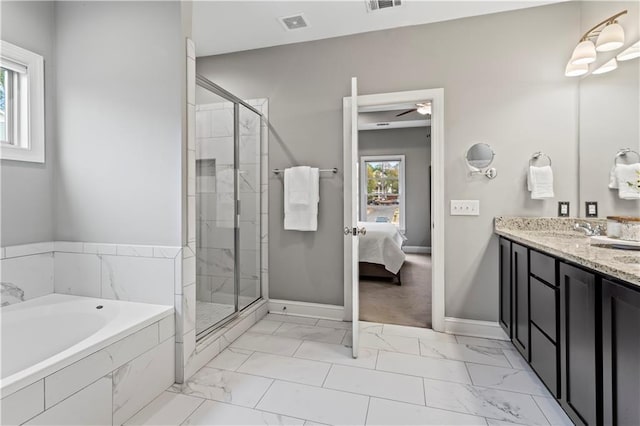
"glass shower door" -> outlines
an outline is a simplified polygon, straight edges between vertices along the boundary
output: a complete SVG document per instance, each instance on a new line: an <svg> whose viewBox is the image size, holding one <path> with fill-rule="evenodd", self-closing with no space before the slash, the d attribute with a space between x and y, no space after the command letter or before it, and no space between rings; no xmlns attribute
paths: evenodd
<svg viewBox="0 0 640 426"><path fill-rule="evenodd" d="M196 86L196 259L196 335L204 335L216 325L238 312L236 300L236 237L237 233L235 201L237 197L237 186L235 166L235 110L234 103L200 86Z"/></svg>
<svg viewBox="0 0 640 426"><path fill-rule="evenodd" d="M239 247L240 258L239 309L241 310L261 297L260 282L261 267L260 263L261 231L261 216L260 212L261 200L260 171L261 149L261 119L260 115L243 105L239 105L239 137L238 168L240 208L239 217Z"/></svg>

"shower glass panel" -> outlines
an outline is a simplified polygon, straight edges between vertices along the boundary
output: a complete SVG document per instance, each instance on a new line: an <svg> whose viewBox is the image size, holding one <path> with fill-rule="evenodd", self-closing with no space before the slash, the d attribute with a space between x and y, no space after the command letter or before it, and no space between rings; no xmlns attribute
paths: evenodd
<svg viewBox="0 0 640 426"><path fill-rule="evenodd" d="M235 204L236 196L234 103L198 85L196 89L196 335L205 334L217 324L234 315L238 310L236 299L236 270L235 266L236 240Z"/></svg>
<svg viewBox="0 0 640 426"><path fill-rule="evenodd" d="M260 180L261 140L261 119L260 115L243 105L239 105L239 174L240 207L239 236L240 268L239 308L243 309L260 298L260 263L261 231L260 200L261 193Z"/></svg>

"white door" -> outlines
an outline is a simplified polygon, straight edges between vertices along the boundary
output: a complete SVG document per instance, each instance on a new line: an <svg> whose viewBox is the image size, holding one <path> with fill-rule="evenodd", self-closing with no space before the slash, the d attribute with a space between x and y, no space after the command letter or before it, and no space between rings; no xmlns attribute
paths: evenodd
<svg viewBox="0 0 640 426"><path fill-rule="evenodd" d="M352 349L354 358L359 357L359 235L362 230L358 228L359 212L359 170L358 147L358 103L357 78L353 77L351 83L351 106L350 110L351 126L351 146L350 153L345 153L345 167L349 167L351 171L351 180L350 184L351 194L350 200L344 201L351 204L349 221L346 225L345 232L349 230L348 234L346 238L350 239L351 251L351 262L347 264L351 274L345 273L345 277L350 281L352 290Z"/></svg>

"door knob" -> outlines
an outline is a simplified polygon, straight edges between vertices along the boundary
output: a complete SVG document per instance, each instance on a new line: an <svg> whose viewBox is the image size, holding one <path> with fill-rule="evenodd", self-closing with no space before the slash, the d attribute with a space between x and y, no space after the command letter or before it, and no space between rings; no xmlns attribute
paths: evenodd
<svg viewBox="0 0 640 426"><path fill-rule="evenodd" d="M357 233L363 236L365 236L367 231L365 227L362 227L357 230Z"/></svg>
<svg viewBox="0 0 640 426"><path fill-rule="evenodd" d="M344 230L344 235L348 235L352 234L351 228L349 227L345 227Z"/></svg>

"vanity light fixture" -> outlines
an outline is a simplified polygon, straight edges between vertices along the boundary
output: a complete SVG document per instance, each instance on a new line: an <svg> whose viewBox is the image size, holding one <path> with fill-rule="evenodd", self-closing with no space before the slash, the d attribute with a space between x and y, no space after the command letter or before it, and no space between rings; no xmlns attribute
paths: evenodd
<svg viewBox="0 0 640 426"><path fill-rule="evenodd" d="M570 62L569 62L566 67L565 72L565 76L570 77L574 77L583 75L587 73L588 73L589 68L588 64L583 64L575 65Z"/></svg>
<svg viewBox="0 0 640 426"><path fill-rule="evenodd" d="M627 13L627 9L602 21L587 31L580 39L573 52L565 71L565 76L579 76L585 74L588 70L584 71L584 66L596 61L597 52L611 51L620 48L624 43L624 30L617 20L621 16Z"/></svg>
<svg viewBox="0 0 640 426"><path fill-rule="evenodd" d="M619 61L624 61L629 60L640 57L640 41L637 41L632 45L619 54L617 55L616 59Z"/></svg>
<svg viewBox="0 0 640 426"><path fill-rule="evenodd" d="M612 59L608 61L598 68L591 73L593 74L602 74L615 70L617 67L617 62L615 58L612 58Z"/></svg>

